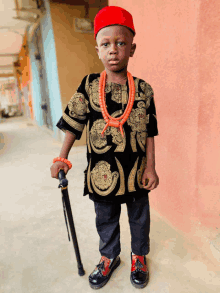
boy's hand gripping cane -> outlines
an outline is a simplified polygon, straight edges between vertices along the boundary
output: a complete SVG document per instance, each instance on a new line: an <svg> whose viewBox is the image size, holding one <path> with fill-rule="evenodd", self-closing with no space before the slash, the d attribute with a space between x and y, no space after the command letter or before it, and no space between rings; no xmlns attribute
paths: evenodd
<svg viewBox="0 0 220 293"><path fill-rule="evenodd" d="M65 172L62 170L60 170L58 174L59 181L60 183L58 187L59 188L61 188L62 192L62 197L64 212L65 219L67 228L69 241L70 241L68 226L66 215L67 214L69 225L71 232L72 238L76 256L78 267L78 273L81 277L82 276L85 274L81 260L80 255L75 229L74 224L71 207L68 192L68 188L67 190L68 185L68 181L65 177Z"/></svg>

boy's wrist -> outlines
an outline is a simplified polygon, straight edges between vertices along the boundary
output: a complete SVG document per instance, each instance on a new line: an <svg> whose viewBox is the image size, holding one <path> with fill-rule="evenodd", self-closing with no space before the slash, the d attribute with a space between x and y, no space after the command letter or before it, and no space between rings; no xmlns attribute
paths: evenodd
<svg viewBox="0 0 220 293"><path fill-rule="evenodd" d="M58 161L63 162L68 165L69 171L72 167L72 165L70 161L64 158L61 157L57 157L53 159L53 163L57 162Z"/></svg>
<svg viewBox="0 0 220 293"><path fill-rule="evenodd" d="M151 171L155 171L155 164L146 164L145 166L145 170Z"/></svg>
<svg viewBox="0 0 220 293"><path fill-rule="evenodd" d="M68 159L68 155L67 155L60 153L59 157L61 158Z"/></svg>
<svg viewBox="0 0 220 293"><path fill-rule="evenodd" d="M59 157L66 159L68 158L69 151L68 153L68 151L64 149L63 151L62 149L59 155Z"/></svg>

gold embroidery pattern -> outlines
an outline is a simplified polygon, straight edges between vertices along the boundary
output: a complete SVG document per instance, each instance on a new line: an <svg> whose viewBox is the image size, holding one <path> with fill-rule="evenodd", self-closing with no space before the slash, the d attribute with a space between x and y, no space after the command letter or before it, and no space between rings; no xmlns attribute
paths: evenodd
<svg viewBox="0 0 220 293"><path fill-rule="evenodd" d="M122 101L122 90L120 85L118 84L112 83L111 86L112 90L112 94L111 99L117 103L121 103Z"/></svg>
<svg viewBox="0 0 220 293"><path fill-rule="evenodd" d="M122 110L118 110L114 112L111 116L115 118L123 113L123 111Z"/></svg>
<svg viewBox="0 0 220 293"><path fill-rule="evenodd" d="M116 196L121 195L123 195L125 192L125 178L123 169L121 164L117 158L115 158L116 160L117 165L119 170L120 178L120 187L116 195Z"/></svg>
<svg viewBox="0 0 220 293"><path fill-rule="evenodd" d="M89 91L89 76L91 75L88 75L86 79L85 90L88 96L89 96L90 92Z"/></svg>
<svg viewBox="0 0 220 293"><path fill-rule="evenodd" d="M115 171L115 172L112 173L110 169L110 164L105 161L101 161L96 164L91 173L91 179L93 187L96 193L98 193L100 195L105 196L112 192L114 189L117 183L117 181L119 177L119 173Z"/></svg>
<svg viewBox="0 0 220 293"><path fill-rule="evenodd" d="M110 133L110 129L108 128L104 134L104 137L101 136L101 133L105 125L105 123L104 119L99 119L95 121L90 131L90 140L91 146L94 152L95 152L98 154L102 154L108 151L111 147L112 146L107 146L107 135L111 134Z"/></svg>
<svg viewBox="0 0 220 293"><path fill-rule="evenodd" d="M135 95L135 99L136 101L140 100L144 100L145 101L146 99L145 95L143 93L139 92L138 85L140 80L137 78L135 80L135 93L136 91Z"/></svg>
<svg viewBox="0 0 220 293"><path fill-rule="evenodd" d="M145 94L146 98L146 107L147 109L150 105L151 97L152 99L154 92L153 94L153 90L152 88L149 84L145 82L141 82L140 85L140 86L142 90Z"/></svg>
<svg viewBox="0 0 220 293"><path fill-rule="evenodd" d="M150 105L151 99L150 97L146 97L146 109L148 109Z"/></svg>
<svg viewBox="0 0 220 293"><path fill-rule="evenodd" d="M146 84L146 82L140 82L140 86L143 92L145 92Z"/></svg>
<svg viewBox="0 0 220 293"><path fill-rule="evenodd" d="M142 187L143 189L142 178L146 164L146 157L143 157L140 168L137 172L137 178L138 184L141 189Z"/></svg>
<svg viewBox="0 0 220 293"><path fill-rule="evenodd" d="M140 132L142 133L137 133L137 140L143 152L147 151L146 150L145 148L146 144L147 132Z"/></svg>
<svg viewBox="0 0 220 293"><path fill-rule="evenodd" d="M124 105L128 103L128 99L127 86L124 90L122 87L122 107L124 111Z"/></svg>
<svg viewBox="0 0 220 293"><path fill-rule="evenodd" d="M105 133L104 132L104 137L101 136L101 133L106 123L105 123L104 119L99 119L94 122L94 123L90 131L90 143L93 150L95 152L98 154L102 154L108 151L111 147L112 146L107 146L107 135L111 135L112 137L112 142L116 144L117 146L115 150L115 152L123 152L126 146L126 136L124 131L124 139L121 134L121 132L117 129L119 128L112 127L108 127ZM117 116L122 114L122 110L118 110L112 114L112 117L117 117Z"/></svg>
<svg viewBox="0 0 220 293"><path fill-rule="evenodd" d="M148 98L149 97L153 96L153 90L151 86L147 83L146 82L142 82L141 81L140 86L142 90L145 94Z"/></svg>
<svg viewBox="0 0 220 293"><path fill-rule="evenodd" d="M107 82L106 85L105 92L107 93L112 92L111 99L117 103L127 104L128 100L127 87L126 83L125 85L118 84L111 82Z"/></svg>
<svg viewBox="0 0 220 293"><path fill-rule="evenodd" d="M131 147L133 152L137 152L136 139L135 140L136 131L132 131L130 134L130 139Z"/></svg>
<svg viewBox="0 0 220 293"><path fill-rule="evenodd" d="M136 94L135 99L136 101L140 100L144 101L142 100L146 101L147 99L145 95L146 94L144 94L141 92L137 93Z"/></svg>
<svg viewBox="0 0 220 293"><path fill-rule="evenodd" d="M87 181L88 189L90 193L94 193L93 192L91 188L91 184L90 182L91 176L91 158L90 160L87 173Z"/></svg>
<svg viewBox="0 0 220 293"><path fill-rule="evenodd" d="M63 119L72 127L77 130L81 132L83 131L85 125L83 124L81 124L77 122L72 119L65 113L63 113Z"/></svg>
<svg viewBox="0 0 220 293"><path fill-rule="evenodd" d="M90 102L91 106L95 111L100 112L101 112L101 109L99 105L99 83L100 77L99 77L95 79L90 83L89 84L89 79L87 76L86 85L86 91L89 97ZM107 93L111 92L111 86L108 84L106 84L105 92Z"/></svg>
<svg viewBox="0 0 220 293"><path fill-rule="evenodd" d="M90 98L90 102L91 106L95 111L100 112L101 112L101 108L96 106L93 102L92 97L91 95Z"/></svg>
<svg viewBox="0 0 220 293"><path fill-rule="evenodd" d="M135 84L135 92L138 93L139 92L138 87L139 82L139 78L136 78L134 82Z"/></svg>
<svg viewBox="0 0 220 293"><path fill-rule="evenodd" d="M107 82L105 87L105 91L106 93L110 93L111 91L111 83L109 83Z"/></svg>
<svg viewBox="0 0 220 293"><path fill-rule="evenodd" d="M138 157L129 175L128 182L128 191L131 192L136 191L135 186L135 175L136 177L138 163L139 157Z"/></svg>
<svg viewBox="0 0 220 293"><path fill-rule="evenodd" d="M90 83L89 82L89 87L87 84L87 89L89 93L89 97L91 106L95 111L100 112L101 112L101 109L99 105L99 79L100 79L99 77L97 78Z"/></svg>
<svg viewBox="0 0 220 293"><path fill-rule="evenodd" d="M69 110L69 114L71 117L83 120L87 119L86 118L85 114L88 112L88 102L85 98L83 94L81 93L76 92L72 97L69 102L68 105Z"/></svg>
<svg viewBox="0 0 220 293"><path fill-rule="evenodd" d="M119 129L114 127L107 127L110 128L110 132L112 136L112 142L116 144L117 146L115 150L115 152L124 152L124 150L126 146L126 135L123 127L124 137L125 138L123 138ZM117 110L119 111L115 111L111 116L115 118L116 118L122 114L122 110Z"/></svg>
<svg viewBox="0 0 220 293"><path fill-rule="evenodd" d="M94 80L92 82L89 86L90 92L91 97L92 95L92 99L95 105L98 106L99 106L99 82L100 78L99 77Z"/></svg>
<svg viewBox="0 0 220 293"><path fill-rule="evenodd" d="M87 144L89 153L91 153L91 147L90 142L89 131L90 121L88 118L87 127Z"/></svg>
<svg viewBox="0 0 220 293"><path fill-rule="evenodd" d="M147 131L142 131L144 132L137 133L137 140L143 152L147 151L146 150L146 145ZM146 115L146 124L150 123L149 122L149 115L150 114Z"/></svg>
<svg viewBox="0 0 220 293"><path fill-rule="evenodd" d="M126 135L123 127L124 136L123 138L119 129L114 127L111 127L111 128L112 142L116 144L117 146L114 152L124 152L124 150L126 146Z"/></svg>
<svg viewBox="0 0 220 293"><path fill-rule="evenodd" d="M127 121L128 125L131 126L133 132L134 131L139 132L146 131L146 111L145 104L143 101L139 101L141 102L138 102L137 107L136 109L132 109L131 113Z"/></svg>

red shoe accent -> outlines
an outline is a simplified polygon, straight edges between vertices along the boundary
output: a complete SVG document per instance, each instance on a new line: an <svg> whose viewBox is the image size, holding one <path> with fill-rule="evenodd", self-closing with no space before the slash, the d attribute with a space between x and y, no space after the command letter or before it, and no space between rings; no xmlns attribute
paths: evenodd
<svg viewBox="0 0 220 293"><path fill-rule="evenodd" d="M136 271L137 267L138 268L144 272L146 273L147 271L147 267L144 260L144 256L134 255L132 255L132 259L131 272Z"/></svg>
<svg viewBox="0 0 220 293"><path fill-rule="evenodd" d="M103 276L107 276L108 275L110 271L109 267L111 263L111 260L104 256L102 256L100 261L99 265L102 264L101 266L100 266L102 270L102 274Z"/></svg>

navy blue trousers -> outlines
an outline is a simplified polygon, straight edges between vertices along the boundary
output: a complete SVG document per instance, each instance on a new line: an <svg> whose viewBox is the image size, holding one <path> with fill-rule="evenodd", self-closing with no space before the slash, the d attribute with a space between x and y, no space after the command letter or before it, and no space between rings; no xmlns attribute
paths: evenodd
<svg viewBox="0 0 220 293"><path fill-rule="evenodd" d="M120 226L119 222L121 211L121 204L98 202L94 202L96 215L96 226L100 239L99 246L99 250L102 256L106 256L108 258L113 258L120 254L121 250L120 239ZM147 255L149 252L150 244L149 246L150 219L149 202L148 195L138 198L133 202L126 203L131 235L131 249L134 254L139 255Z"/></svg>

